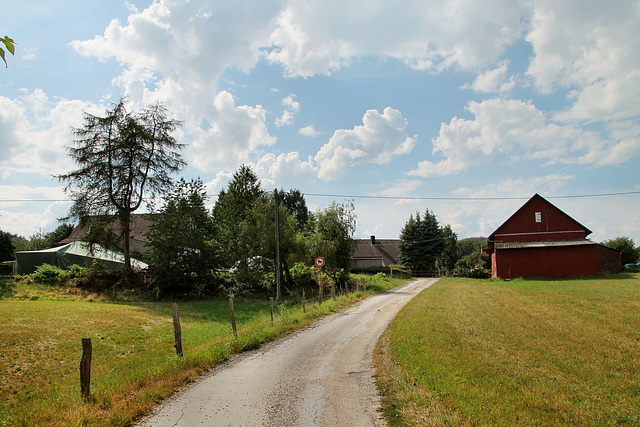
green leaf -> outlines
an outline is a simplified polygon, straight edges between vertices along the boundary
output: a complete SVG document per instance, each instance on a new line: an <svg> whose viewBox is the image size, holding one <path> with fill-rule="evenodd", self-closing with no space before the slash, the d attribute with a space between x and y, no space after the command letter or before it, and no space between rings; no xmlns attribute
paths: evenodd
<svg viewBox="0 0 640 427"><path fill-rule="evenodd" d="M5 37L1 39L5 45L8 51L13 55L15 54L15 48L14 43L15 43L13 39L12 39L7 36L5 36Z"/></svg>

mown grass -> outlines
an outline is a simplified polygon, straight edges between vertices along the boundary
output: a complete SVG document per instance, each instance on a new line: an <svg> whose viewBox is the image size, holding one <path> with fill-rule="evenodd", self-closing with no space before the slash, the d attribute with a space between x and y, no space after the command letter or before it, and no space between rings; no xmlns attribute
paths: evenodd
<svg viewBox="0 0 640 427"><path fill-rule="evenodd" d="M383 409L390 426L486 425L499 426L528 425L545 426L568 425L593 426L620 425L640 425L640 274L622 274L615 276L573 280L514 280L509 282L465 279L442 279L418 296L402 309L379 343L374 357L378 376L378 385L383 394Z"/></svg>
<svg viewBox="0 0 640 427"><path fill-rule="evenodd" d="M384 291L400 284L398 280L369 283L367 292L360 291L326 301L322 305L309 303L305 314L300 304L284 303L276 305L274 323L271 322L269 302L236 299L234 303L239 338L233 338L228 299L178 302L183 338L184 358L178 358L175 353L171 302L132 302L126 303L74 301L71 293L41 286L31 288L20 285L19 290L4 280L4 298L0 302L0 425L41 426L128 425L150 411L154 405L233 354L256 347L307 325L317 318L343 309L369 294ZM82 355L81 338L91 338L93 349L90 400L84 401L80 395L79 363ZM88 295L80 295L77 299L86 299Z"/></svg>

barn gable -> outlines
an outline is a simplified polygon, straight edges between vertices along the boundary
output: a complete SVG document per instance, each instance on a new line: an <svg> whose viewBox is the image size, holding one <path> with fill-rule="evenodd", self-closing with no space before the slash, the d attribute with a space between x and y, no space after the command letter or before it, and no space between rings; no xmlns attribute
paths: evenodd
<svg viewBox="0 0 640 427"><path fill-rule="evenodd" d="M490 235L489 242L513 242L567 240L585 239L592 232L558 208L536 193L532 198L528 201Z"/></svg>

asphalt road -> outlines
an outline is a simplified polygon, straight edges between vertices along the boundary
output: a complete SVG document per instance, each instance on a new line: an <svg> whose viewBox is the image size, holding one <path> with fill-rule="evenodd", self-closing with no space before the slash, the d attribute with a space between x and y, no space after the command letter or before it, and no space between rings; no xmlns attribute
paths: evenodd
<svg viewBox="0 0 640 427"><path fill-rule="evenodd" d="M434 283L437 279L424 279L408 283L386 293L372 296L345 311L320 320L304 330L264 346L260 349L237 356L165 402L138 426L194 426L198 425L217 426L384 426L385 422L378 413L380 399L373 379L372 354L376 342L400 308L421 291Z"/></svg>

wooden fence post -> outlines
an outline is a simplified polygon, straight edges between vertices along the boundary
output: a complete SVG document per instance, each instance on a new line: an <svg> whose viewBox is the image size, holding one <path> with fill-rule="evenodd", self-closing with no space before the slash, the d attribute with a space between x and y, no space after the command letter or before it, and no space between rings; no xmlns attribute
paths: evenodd
<svg viewBox="0 0 640 427"><path fill-rule="evenodd" d="M84 400L88 400L90 396L90 383L91 371L92 349L92 343L90 338L82 338L81 340L83 349L82 358L80 364L80 373L81 391L81 395Z"/></svg>
<svg viewBox="0 0 640 427"><path fill-rule="evenodd" d="M306 313L306 304L305 291L303 288L302 299L303 313Z"/></svg>
<svg viewBox="0 0 640 427"><path fill-rule="evenodd" d="M178 357L183 357L182 340L182 336L180 322L178 312L178 307L177 303L173 303L173 322L174 326L175 346Z"/></svg>
<svg viewBox="0 0 640 427"><path fill-rule="evenodd" d="M230 297L229 300L229 304L230 308L232 325L234 337L238 338L237 337L237 331L235 315L233 303L233 298Z"/></svg>
<svg viewBox="0 0 640 427"><path fill-rule="evenodd" d="M274 322L274 301L273 297L270 297L270 307L271 321L272 326Z"/></svg>

